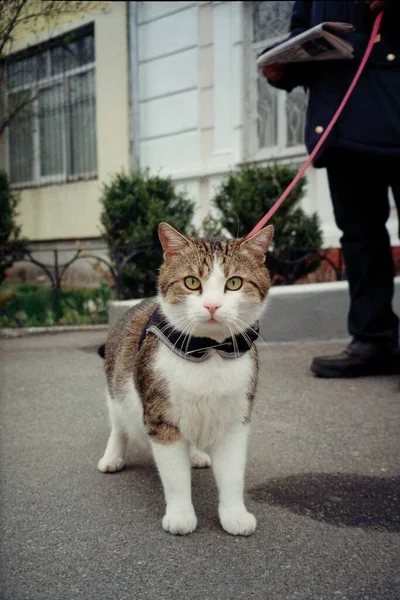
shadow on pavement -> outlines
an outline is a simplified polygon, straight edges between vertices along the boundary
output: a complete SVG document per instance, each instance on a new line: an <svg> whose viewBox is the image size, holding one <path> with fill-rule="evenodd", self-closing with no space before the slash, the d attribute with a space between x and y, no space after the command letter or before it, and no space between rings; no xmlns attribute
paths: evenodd
<svg viewBox="0 0 400 600"><path fill-rule="evenodd" d="M98 354L99 346L100 348L101 344L97 344L96 346L88 346L80 347L79 350L86 353L93 354Z"/></svg>
<svg viewBox="0 0 400 600"><path fill-rule="evenodd" d="M306 516L316 520L339 526L356 527L394 532L400 532L400 477L391 478L367 476L352 474L306 473L268 480L264 485L254 487L248 491L250 496L255 502L263 502L288 509L299 515Z"/></svg>

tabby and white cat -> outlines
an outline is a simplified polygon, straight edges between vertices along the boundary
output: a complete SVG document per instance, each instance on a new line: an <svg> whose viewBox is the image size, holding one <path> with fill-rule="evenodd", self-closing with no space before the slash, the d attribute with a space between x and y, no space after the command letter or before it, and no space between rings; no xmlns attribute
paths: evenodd
<svg viewBox="0 0 400 600"><path fill-rule="evenodd" d="M243 497L245 462L251 412L258 379L258 358L255 344L257 322L263 310L270 285L269 275L265 265L265 255L273 239L273 227L269 226L247 239L225 240L207 240L185 237L165 222L159 225L159 236L164 252L164 261L159 274L157 299L144 301L127 311L110 333L105 346L105 369L108 386L108 405L111 423L111 432L104 455L97 466L101 472L114 472L123 468L128 440L142 438L149 440L165 493L166 511L162 524L164 529L173 534L186 534L194 531L197 523L191 496L191 466L204 467L212 465L219 492L219 517L223 529L232 535L250 535L256 530L256 519L245 507Z"/></svg>

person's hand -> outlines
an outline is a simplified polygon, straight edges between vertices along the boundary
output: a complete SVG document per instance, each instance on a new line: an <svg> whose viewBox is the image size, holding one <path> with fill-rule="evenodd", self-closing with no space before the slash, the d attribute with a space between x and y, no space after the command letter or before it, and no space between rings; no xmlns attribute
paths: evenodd
<svg viewBox="0 0 400 600"><path fill-rule="evenodd" d="M263 74L269 81L273 83L277 82L281 79L284 74L285 70L285 65L280 64L276 63L277 64L272 64L265 66L260 67L260 69Z"/></svg>
<svg viewBox="0 0 400 600"><path fill-rule="evenodd" d="M371 10L374 12L379 12L384 9L389 5L389 0L365 0L365 2L369 5ZM360 0L356 0L357 3Z"/></svg>
<svg viewBox="0 0 400 600"><path fill-rule="evenodd" d="M373 12L379 12L388 6L389 2L389 0L366 0L370 7Z"/></svg>

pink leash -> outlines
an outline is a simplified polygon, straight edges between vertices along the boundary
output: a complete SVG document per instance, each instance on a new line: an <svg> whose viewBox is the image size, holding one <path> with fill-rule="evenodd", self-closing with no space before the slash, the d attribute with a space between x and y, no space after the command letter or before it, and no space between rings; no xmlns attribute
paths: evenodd
<svg viewBox="0 0 400 600"><path fill-rule="evenodd" d="M364 55L352 82L341 103L329 124L311 153L308 158L292 181L281 196L263 218L257 224L250 233L245 237L249 237L260 231L276 212L302 177L312 162L329 135L341 114L363 71L370 55L378 34L384 12L380 12L377 16L374 23L370 39Z"/></svg>

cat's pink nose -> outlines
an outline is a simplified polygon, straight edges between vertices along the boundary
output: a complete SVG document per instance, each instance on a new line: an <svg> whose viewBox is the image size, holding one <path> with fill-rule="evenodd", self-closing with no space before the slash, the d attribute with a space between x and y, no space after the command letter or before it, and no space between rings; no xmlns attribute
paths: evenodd
<svg viewBox="0 0 400 600"><path fill-rule="evenodd" d="M214 316L215 312L219 309L221 305L214 303L206 303L208 304L203 304L203 305L210 313L212 317Z"/></svg>

